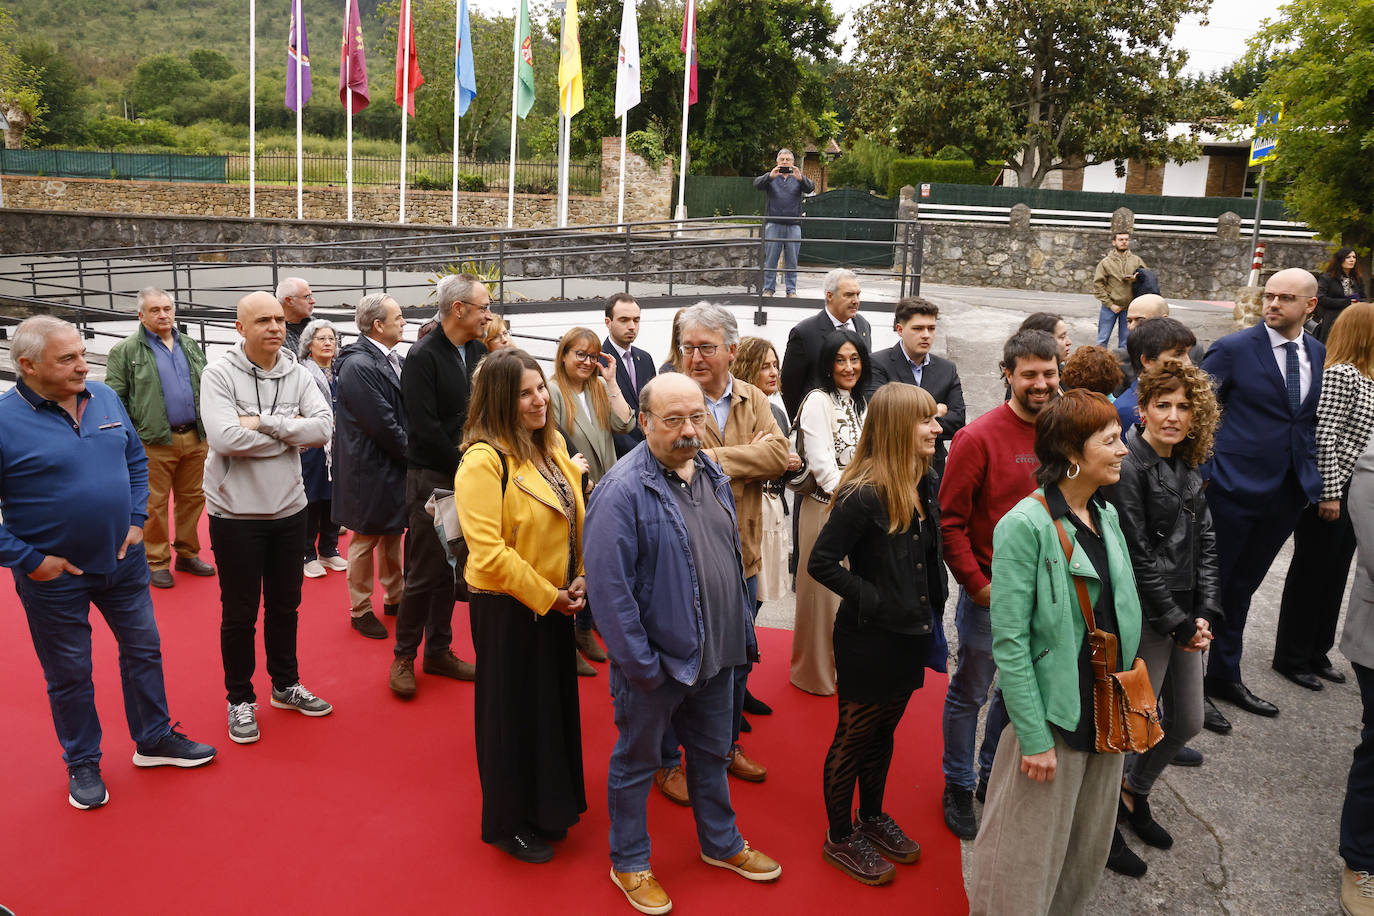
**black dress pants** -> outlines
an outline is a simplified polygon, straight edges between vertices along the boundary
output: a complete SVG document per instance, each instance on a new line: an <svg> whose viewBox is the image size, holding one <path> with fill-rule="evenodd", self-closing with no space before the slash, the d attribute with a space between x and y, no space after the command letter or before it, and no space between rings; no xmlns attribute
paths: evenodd
<svg viewBox="0 0 1374 916"><path fill-rule="evenodd" d="M1350 567L1356 548L1355 533L1344 497L1336 521L1321 520L1315 503L1303 510L1294 533L1294 552L1284 585L1276 634L1273 666L1287 672L1305 672L1330 667L1329 652L1334 645L1336 629Z"/></svg>
<svg viewBox="0 0 1374 916"><path fill-rule="evenodd" d="M450 650L453 636L452 624L455 578L444 547L435 531L433 520L425 510L425 503L436 488L453 489L453 476L435 470L409 468L406 477L406 498L408 517L404 556L405 590L397 615L395 657L415 658L423 638L425 645L424 652L427 657L442 656Z"/></svg>

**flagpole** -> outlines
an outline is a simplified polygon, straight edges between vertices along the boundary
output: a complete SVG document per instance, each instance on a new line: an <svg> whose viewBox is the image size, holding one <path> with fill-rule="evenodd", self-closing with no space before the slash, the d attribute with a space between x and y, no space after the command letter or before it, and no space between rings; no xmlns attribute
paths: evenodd
<svg viewBox="0 0 1374 916"><path fill-rule="evenodd" d="M302 132L303 109L302 94L302 51L305 44L304 40L303 13L300 0L296 0L296 46L295 61L296 79L295 84L296 106L296 161L297 183L297 220L303 220L303 155Z"/></svg>
<svg viewBox="0 0 1374 916"><path fill-rule="evenodd" d="M249 46L250 60L249 83L249 218L255 218L255 188L256 166L255 141L255 0L249 0L250 14L250 35Z"/></svg>
<svg viewBox="0 0 1374 916"><path fill-rule="evenodd" d="M399 210L399 223L403 225L406 221L405 201L406 189L406 165L409 91L409 70L411 5L409 0L403 0L402 10L403 48L403 89L401 106L402 116L402 137L400 164Z"/></svg>
<svg viewBox="0 0 1374 916"><path fill-rule="evenodd" d="M508 199L507 228L513 228L514 200L514 193L516 166L519 70L521 49L520 44L520 16L517 10L513 30L513 62L512 103L510 120L511 128L508 185Z"/></svg>
<svg viewBox="0 0 1374 916"><path fill-rule="evenodd" d="M675 216L676 220L684 220L688 217L685 205L685 182L687 167L687 130L689 110L689 95L691 80L691 62L695 52L695 20L694 16L695 0L687 0L687 20L686 29L689 40L685 56L682 127L681 134L681 150L679 168L680 173L677 211Z"/></svg>
<svg viewBox="0 0 1374 916"><path fill-rule="evenodd" d="M618 232L626 232L624 222L625 183L627 140L627 126L628 110L621 118L622 125L620 159L620 171L618 191L618 201L617 222L619 226Z"/></svg>
<svg viewBox="0 0 1374 916"><path fill-rule="evenodd" d="M558 187L556 225L562 229L566 224L566 164L568 152L566 139L567 133L567 126L570 119L560 111L559 132L559 143L560 153L558 169ZM560 109L564 106L564 99L560 97Z"/></svg>
<svg viewBox="0 0 1374 916"><path fill-rule="evenodd" d="M453 115L453 148L451 225L456 226L458 222L458 172L460 113L459 115L460 99L459 56L461 52L461 14L462 0L455 0L455 34Z"/></svg>
<svg viewBox="0 0 1374 916"><path fill-rule="evenodd" d="M343 65L346 90L345 94L346 122L347 127L346 136L346 212L349 223L353 220L353 125L352 121L353 111L353 99L351 69L352 53L345 53ZM350 0L344 0L345 21L344 26L344 50L348 52L351 38L350 25Z"/></svg>

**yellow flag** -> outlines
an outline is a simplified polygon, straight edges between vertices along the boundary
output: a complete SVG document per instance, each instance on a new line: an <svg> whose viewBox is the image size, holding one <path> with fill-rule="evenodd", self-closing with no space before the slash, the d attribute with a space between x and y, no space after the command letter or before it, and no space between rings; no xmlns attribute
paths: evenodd
<svg viewBox="0 0 1374 916"><path fill-rule="evenodd" d="M570 118L584 108L584 100L580 46L578 34L577 0L568 0L565 9L561 32L561 48L559 68L560 108L565 117Z"/></svg>

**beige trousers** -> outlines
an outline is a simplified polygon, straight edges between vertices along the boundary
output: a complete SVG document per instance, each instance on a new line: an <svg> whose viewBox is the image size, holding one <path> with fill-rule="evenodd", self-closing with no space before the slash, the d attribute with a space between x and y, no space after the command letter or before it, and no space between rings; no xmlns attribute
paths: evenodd
<svg viewBox="0 0 1374 916"><path fill-rule="evenodd" d="M184 433L173 433L170 445L143 444L148 463L149 497L147 507L148 518L144 530L144 541L149 568L155 570L169 569L173 547L179 557L196 558L200 551L198 524L204 507L203 484L204 468L208 447L195 429ZM169 495L173 497L175 542L169 545L168 511Z"/></svg>
<svg viewBox="0 0 1374 916"><path fill-rule="evenodd" d="M836 691L836 674L833 646L833 628L840 601L839 596L814 580L807 571L810 552L826 519L828 506L808 497L798 500L798 567L796 577L796 598L790 674L791 683L803 690L818 695L833 695Z"/></svg>
<svg viewBox="0 0 1374 916"><path fill-rule="evenodd" d="M372 609L372 597L374 589L374 548L380 557L377 572L384 589L385 604L400 604L404 593L404 580L402 558L403 535L367 535L354 532L351 536L347 553L348 568L346 577L350 601L351 617L360 617Z"/></svg>
<svg viewBox="0 0 1374 916"><path fill-rule="evenodd" d="M1053 780L1039 784L1020 772L1022 754L1013 726L1007 725L998 744L981 825L973 849L973 867L968 889L971 916L1072 916L1083 913L1100 882L1110 850L1121 783L1124 755L1087 753L1069 749L1056 731L1053 740L1058 765Z"/></svg>

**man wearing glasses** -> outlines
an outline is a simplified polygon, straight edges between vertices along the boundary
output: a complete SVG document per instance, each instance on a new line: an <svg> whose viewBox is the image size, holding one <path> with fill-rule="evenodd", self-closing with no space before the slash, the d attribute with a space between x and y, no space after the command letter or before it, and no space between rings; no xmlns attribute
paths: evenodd
<svg viewBox="0 0 1374 916"><path fill-rule="evenodd" d="M298 277L288 277L279 282L276 291L276 297L281 305L286 319L286 334L282 349L294 358L299 351L300 335L312 317L315 302L315 298L307 281Z"/></svg>
<svg viewBox="0 0 1374 916"><path fill-rule="evenodd" d="M1213 377L1223 418L1216 437L1206 496L1215 527L1224 616L1210 651L1204 688L1207 698L1223 700L1255 715L1276 716L1279 708L1251 693L1241 680L1240 665L1244 627L1252 597L1284 542L1293 532L1304 505L1319 500L1321 480L1316 463L1315 429L1325 347L1302 327L1317 305L1315 278L1307 270L1292 268L1277 272L1266 284L1263 296L1263 324L1220 338L1207 352L1202 367Z"/></svg>
<svg viewBox="0 0 1374 916"><path fill-rule="evenodd" d="M445 276L436 286L441 324L409 349L401 374L401 389L408 439L405 495L408 519L404 560L405 570L404 593L397 615L394 656L388 679L390 689L401 697L412 697L417 690L413 663L424 641L423 672L468 681L475 679L475 666L458 658L451 650L455 576L424 505L435 489L451 489L459 460L459 447L467 411L473 370L486 351L480 337L490 316L490 295L479 277L469 273Z"/></svg>
<svg viewBox="0 0 1374 916"><path fill-rule="evenodd" d="M731 480L703 448L715 423L700 387L688 374L666 373L649 382L642 391L640 421L646 439L612 468L596 487L586 519L584 542L589 602L611 660L610 679L618 737L608 765L611 878L637 911L667 913L672 903L651 871L646 802L666 733L674 730L685 740L690 788L702 860L755 881L772 881L782 873L778 863L748 845L737 828L726 776L737 718L736 673L758 656ZM727 348L701 339L701 326L684 327L684 348L692 347L691 359L702 358L701 347L714 347L716 356Z"/></svg>

